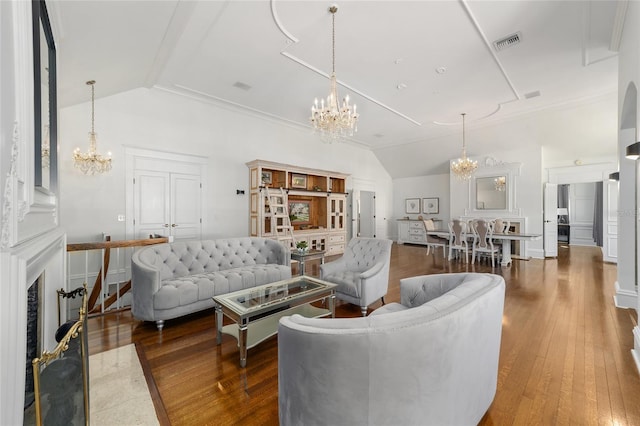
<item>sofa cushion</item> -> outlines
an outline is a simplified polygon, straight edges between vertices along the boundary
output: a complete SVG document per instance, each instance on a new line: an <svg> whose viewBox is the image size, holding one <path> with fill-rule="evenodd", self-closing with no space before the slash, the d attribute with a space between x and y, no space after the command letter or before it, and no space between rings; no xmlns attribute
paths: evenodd
<svg viewBox="0 0 640 426"><path fill-rule="evenodd" d="M163 280L160 289L154 296L154 309L170 309L208 299L214 296L257 286L290 278L290 267L282 265L269 264L253 265L213 272L208 272Z"/></svg>

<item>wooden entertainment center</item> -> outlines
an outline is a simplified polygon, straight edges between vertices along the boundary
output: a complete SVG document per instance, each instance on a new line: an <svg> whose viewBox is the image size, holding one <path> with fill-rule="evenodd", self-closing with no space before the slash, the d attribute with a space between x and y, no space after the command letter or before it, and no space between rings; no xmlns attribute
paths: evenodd
<svg viewBox="0 0 640 426"><path fill-rule="evenodd" d="M255 160L248 163L250 183L250 206L249 225L250 235L276 239L274 219L267 212L265 196L267 191L283 188L286 194L286 203L289 208L289 214L295 241L306 241L310 249L325 250L327 255L342 254L346 243L346 179L349 175L341 173L301 167L261 160Z"/></svg>

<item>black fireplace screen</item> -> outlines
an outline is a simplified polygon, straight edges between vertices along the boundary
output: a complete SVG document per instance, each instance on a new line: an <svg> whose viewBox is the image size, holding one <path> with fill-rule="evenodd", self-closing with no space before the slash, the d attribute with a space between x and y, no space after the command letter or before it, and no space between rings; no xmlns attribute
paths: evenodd
<svg viewBox="0 0 640 426"><path fill-rule="evenodd" d="M44 351L41 357L33 360L34 385L35 391L36 425L75 425L80 426L89 424L89 390L88 335L86 325L87 293L86 283L83 292L83 298L78 320L69 321L61 326L56 333L56 339L59 343L54 350L50 352Z"/></svg>

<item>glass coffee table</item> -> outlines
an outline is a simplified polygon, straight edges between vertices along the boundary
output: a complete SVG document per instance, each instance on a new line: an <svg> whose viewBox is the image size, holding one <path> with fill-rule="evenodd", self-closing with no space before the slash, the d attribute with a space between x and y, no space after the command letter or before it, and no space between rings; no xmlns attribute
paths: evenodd
<svg viewBox="0 0 640 426"><path fill-rule="evenodd" d="M217 337L217 345L221 344L223 332L237 338L240 355L240 367L246 367L247 350L255 346L273 335L277 334L278 324L281 317L296 314L312 318L328 316L335 317L335 285L315 278L304 276L299 276L291 279L268 284L213 297L216 313ZM223 315L233 320L234 324L223 326ZM323 301L327 308L322 308L310 305L317 301Z"/></svg>

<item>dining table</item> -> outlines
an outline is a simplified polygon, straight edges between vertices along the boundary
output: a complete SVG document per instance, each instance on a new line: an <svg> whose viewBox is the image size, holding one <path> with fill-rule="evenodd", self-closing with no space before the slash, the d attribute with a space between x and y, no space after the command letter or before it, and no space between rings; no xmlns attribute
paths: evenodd
<svg viewBox="0 0 640 426"><path fill-rule="evenodd" d="M511 248L511 241L528 241L537 240L542 238L542 234L525 234L509 232L505 233L493 233L491 239L501 241L502 249L502 255L501 266L507 266L512 263ZM427 231L427 235L449 238L450 240L450 232L441 230L431 230ZM473 240L473 234L467 234L469 239Z"/></svg>

